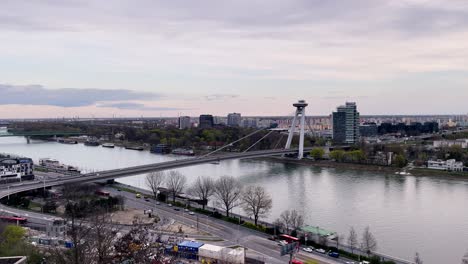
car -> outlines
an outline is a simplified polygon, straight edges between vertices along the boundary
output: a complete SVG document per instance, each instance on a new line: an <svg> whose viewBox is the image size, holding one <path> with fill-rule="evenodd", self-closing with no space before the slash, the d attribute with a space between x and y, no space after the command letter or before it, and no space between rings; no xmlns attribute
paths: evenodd
<svg viewBox="0 0 468 264"><path fill-rule="evenodd" d="M149 197L145 195L144 198L145 199L149 199Z"/></svg>
<svg viewBox="0 0 468 264"><path fill-rule="evenodd" d="M360 264L370 264L370 262L368 261L364 261L360 262Z"/></svg>
<svg viewBox="0 0 468 264"><path fill-rule="evenodd" d="M168 207L172 207L172 204L167 204Z"/></svg>
<svg viewBox="0 0 468 264"><path fill-rule="evenodd" d="M335 258L339 258L339 253L337 252L330 252L329 251L328 256Z"/></svg>
<svg viewBox="0 0 468 264"><path fill-rule="evenodd" d="M302 250L306 252L310 253L314 252L312 251L314 250L308 247L303 247Z"/></svg>
<svg viewBox="0 0 468 264"><path fill-rule="evenodd" d="M174 210L176 211L180 211L182 209L175 207Z"/></svg>
<svg viewBox="0 0 468 264"><path fill-rule="evenodd" d="M139 193L137 193L135 197L139 199L140 197L141 199L141 194Z"/></svg>
<svg viewBox="0 0 468 264"><path fill-rule="evenodd" d="M160 205L160 202L156 202L156 205Z"/></svg>
<svg viewBox="0 0 468 264"><path fill-rule="evenodd" d="M288 244L288 242L284 240L280 240L278 243L278 245L283 246Z"/></svg>
<svg viewBox="0 0 468 264"><path fill-rule="evenodd" d="M351 261L346 261L345 264L355 264L355 262Z"/></svg>
<svg viewBox="0 0 468 264"><path fill-rule="evenodd" d="M323 249L319 248L320 249L316 249L314 250L318 253L324 254L327 252Z"/></svg>
<svg viewBox="0 0 468 264"><path fill-rule="evenodd" d="M185 210L184 208L184 212L188 212L190 211L186 208Z"/></svg>
<svg viewBox="0 0 468 264"><path fill-rule="evenodd" d="M144 198L145 201L149 202L151 200L148 198Z"/></svg>
<svg viewBox="0 0 468 264"><path fill-rule="evenodd" d="M123 190L119 189L121 188L117 189L118 192L119 190L119 192Z"/></svg>
<svg viewBox="0 0 468 264"><path fill-rule="evenodd" d="M190 210L189 215L195 215L195 213L191 211Z"/></svg>

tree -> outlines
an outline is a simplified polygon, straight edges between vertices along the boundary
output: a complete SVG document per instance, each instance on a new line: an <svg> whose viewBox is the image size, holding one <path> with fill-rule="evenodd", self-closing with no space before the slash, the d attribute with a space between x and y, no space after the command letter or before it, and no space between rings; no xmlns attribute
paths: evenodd
<svg viewBox="0 0 468 264"><path fill-rule="evenodd" d="M147 174L145 179L146 185L147 187L151 189L152 192L155 199L157 198L158 191L159 189L163 184L165 180L166 174L162 171L156 171L158 172L153 172L149 174Z"/></svg>
<svg viewBox="0 0 468 264"><path fill-rule="evenodd" d="M284 227L286 229L286 233L289 233L289 231L291 224L291 212L288 210L282 212L279 219L278 219L281 223L283 228Z"/></svg>
<svg viewBox="0 0 468 264"><path fill-rule="evenodd" d="M214 194L215 188L215 183L213 179L209 177L205 176L199 176L193 184L190 190L190 194L191 193L199 198L203 202L202 204L202 208L205 209L205 207L208 202L209 197L210 197Z"/></svg>
<svg viewBox="0 0 468 264"><path fill-rule="evenodd" d="M348 241L347 241L352 253L354 253L354 251L358 246L358 241L357 234L353 226L352 228L351 226L348 237Z"/></svg>
<svg viewBox="0 0 468 264"><path fill-rule="evenodd" d="M250 216L253 216L255 225L257 225L259 217L263 217L268 214L272 207L272 199L270 195L266 191L263 187L259 186L248 186L244 192L242 198L244 211Z"/></svg>
<svg viewBox="0 0 468 264"><path fill-rule="evenodd" d="M397 167L402 168L406 166L407 165L407 161L404 155L399 154L395 156L395 163Z"/></svg>
<svg viewBox="0 0 468 264"><path fill-rule="evenodd" d="M367 226L364 231L362 237L361 248L362 246L362 251L366 252L369 256L371 252L376 250L377 248L377 242L375 238L371 232L370 233L370 228L371 227Z"/></svg>
<svg viewBox="0 0 468 264"><path fill-rule="evenodd" d="M316 160L318 160L322 159L325 153L326 152L322 149L324 148L314 148L310 151L310 155Z"/></svg>
<svg viewBox="0 0 468 264"><path fill-rule="evenodd" d="M231 176L223 176L217 180L215 184L214 195L219 202L220 202L222 207L225 211L228 218L229 214L233 208L239 206L240 202L240 198L242 194L242 188L241 184L238 180Z"/></svg>
<svg viewBox="0 0 468 264"><path fill-rule="evenodd" d="M148 261L152 256L152 243L150 243L150 239L149 234L141 225L136 225L126 234L116 242L114 246L116 254L116 258L120 260L120 262L127 261L131 261L131 263L148 263Z"/></svg>
<svg viewBox="0 0 468 264"><path fill-rule="evenodd" d="M345 151L341 150L334 150L330 152L330 158L338 162L340 162L344 161L345 155Z"/></svg>
<svg viewBox="0 0 468 264"><path fill-rule="evenodd" d="M423 262L421 258L420 257L419 253L417 251L415 254L414 263L417 264L423 264Z"/></svg>
<svg viewBox="0 0 468 264"><path fill-rule="evenodd" d="M300 227L304 225L304 219L302 215L298 213L294 208L291 212L291 227L295 230L299 229Z"/></svg>
<svg viewBox="0 0 468 264"><path fill-rule="evenodd" d="M186 185L186 177L179 172L177 171L170 171L167 178L167 186L169 190L172 194L173 200L174 203L175 201L176 196L183 192L184 189Z"/></svg>
<svg viewBox="0 0 468 264"><path fill-rule="evenodd" d="M336 247L339 251L339 247L344 237L342 236L344 235L337 234L335 239L336 241Z"/></svg>
<svg viewBox="0 0 468 264"><path fill-rule="evenodd" d="M290 210L283 211L280 216L280 220L288 233L290 229L295 230L296 230L304 224L303 216L298 213L294 208L293 210L289 211Z"/></svg>

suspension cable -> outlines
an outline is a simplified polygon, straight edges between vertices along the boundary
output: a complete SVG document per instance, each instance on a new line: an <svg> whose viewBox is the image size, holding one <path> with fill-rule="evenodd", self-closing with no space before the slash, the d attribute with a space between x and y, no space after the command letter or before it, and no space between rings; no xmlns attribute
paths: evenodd
<svg viewBox="0 0 468 264"><path fill-rule="evenodd" d="M272 129L271 131L261 138L248 148L244 151L244 153L251 149L253 147L258 143L269 135L274 131Z"/></svg>
<svg viewBox="0 0 468 264"><path fill-rule="evenodd" d="M281 141L284 136L284 134L281 134L281 135L274 148L274 149L278 149L277 148L281 142Z"/></svg>
<svg viewBox="0 0 468 264"><path fill-rule="evenodd" d="M262 128L260 129L255 131L235 141L225 145L222 147L218 149L206 154L202 156L200 156L201 158L206 157L219 151L233 145L234 144L240 141L257 133L261 131L266 129L267 128Z"/></svg>

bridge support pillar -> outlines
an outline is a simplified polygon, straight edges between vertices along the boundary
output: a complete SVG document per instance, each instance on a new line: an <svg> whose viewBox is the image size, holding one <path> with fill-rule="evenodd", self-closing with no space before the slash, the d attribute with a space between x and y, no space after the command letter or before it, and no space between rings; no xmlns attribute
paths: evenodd
<svg viewBox="0 0 468 264"><path fill-rule="evenodd" d="M298 159L302 159L303 157L304 145L304 137L305 115L305 107L309 105L303 100L299 100L298 102L293 104L293 106L297 108L296 109L295 115L292 122L287 141L285 147L285 149L290 149L293 137L296 129L296 124L298 120L299 122L299 133L300 131L299 148Z"/></svg>

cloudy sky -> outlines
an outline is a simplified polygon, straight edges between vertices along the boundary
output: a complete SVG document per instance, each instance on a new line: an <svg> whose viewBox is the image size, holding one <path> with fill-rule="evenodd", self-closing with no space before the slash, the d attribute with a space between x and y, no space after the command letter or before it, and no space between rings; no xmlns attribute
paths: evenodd
<svg viewBox="0 0 468 264"><path fill-rule="evenodd" d="M356 101L362 114L409 114L468 113L468 1L464 0L281 0L192 1L122 0L106 1L84 0L2 0L0 7L0 118L24 117L101 116L175 116L179 114L195 115L206 113L221 115L235 111L247 115L287 115L292 113L291 102L304 98L310 103L308 115L329 114L336 106L346 101Z"/></svg>

